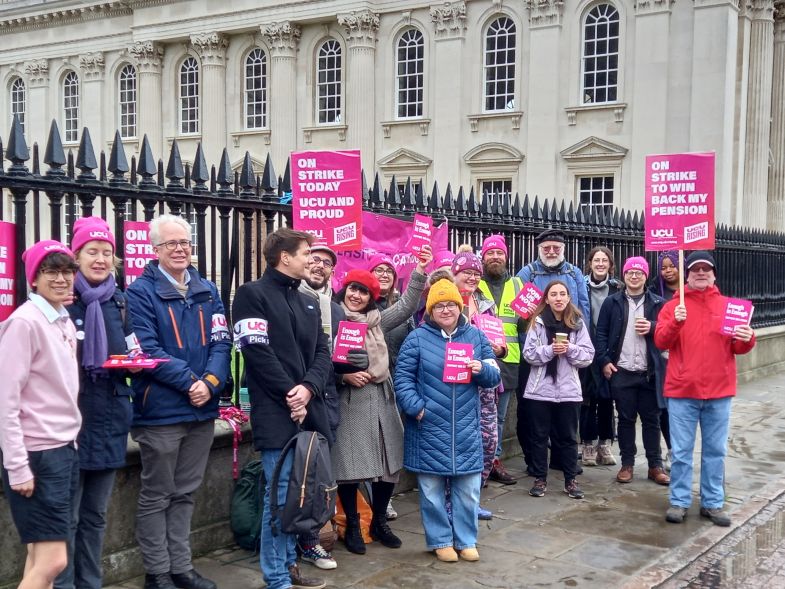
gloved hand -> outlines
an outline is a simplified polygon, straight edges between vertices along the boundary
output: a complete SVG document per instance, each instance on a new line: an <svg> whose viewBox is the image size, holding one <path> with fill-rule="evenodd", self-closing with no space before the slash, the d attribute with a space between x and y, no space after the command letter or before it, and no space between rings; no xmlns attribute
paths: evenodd
<svg viewBox="0 0 785 589"><path fill-rule="evenodd" d="M362 370L366 370L369 365L369 360L367 351L363 349L353 349L348 351L347 355L347 359L350 364Z"/></svg>

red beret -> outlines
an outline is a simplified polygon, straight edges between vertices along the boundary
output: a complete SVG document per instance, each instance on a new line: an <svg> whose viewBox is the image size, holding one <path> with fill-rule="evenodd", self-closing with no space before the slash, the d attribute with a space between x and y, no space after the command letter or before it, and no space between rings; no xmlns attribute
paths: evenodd
<svg viewBox="0 0 785 589"><path fill-rule="evenodd" d="M343 282L343 287L347 287L350 283L356 283L362 285L370 292L371 300L376 301L380 295L380 285L378 280L373 273L366 270L356 269L352 269L345 275Z"/></svg>

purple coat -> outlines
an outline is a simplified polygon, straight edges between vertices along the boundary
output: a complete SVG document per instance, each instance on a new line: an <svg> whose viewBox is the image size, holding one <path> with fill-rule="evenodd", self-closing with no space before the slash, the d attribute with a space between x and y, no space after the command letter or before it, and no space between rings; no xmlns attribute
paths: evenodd
<svg viewBox="0 0 785 589"><path fill-rule="evenodd" d="M582 320L578 330L569 333L569 347L567 353L559 358L557 366L557 376L555 380L546 375L547 364L554 357L543 322L538 316L532 329L528 331L523 351L523 357L532 367L524 393L524 398L535 400L554 402L582 402L582 393L578 370L591 364L594 354L594 348L584 322Z"/></svg>

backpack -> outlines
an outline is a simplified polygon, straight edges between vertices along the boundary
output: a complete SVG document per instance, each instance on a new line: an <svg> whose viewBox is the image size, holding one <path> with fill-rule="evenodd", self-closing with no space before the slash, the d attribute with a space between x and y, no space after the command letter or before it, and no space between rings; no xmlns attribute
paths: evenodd
<svg viewBox="0 0 785 589"><path fill-rule="evenodd" d="M263 512L264 475L261 460L254 460L247 463L243 468L235 485L231 501L230 523L235 541L240 547L250 551L259 552L261 537L261 523Z"/></svg>
<svg viewBox="0 0 785 589"><path fill-rule="evenodd" d="M300 431L288 441L282 450L273 472L270 497L272 535L278 535L279 531L290 534L306 534L320 529L334 516L337 486L333 477L330 456L330 450L326 437L317 432ZM279 507L277 492L280 473L283 463L290 451L294 452L285 505Z"/></svg>

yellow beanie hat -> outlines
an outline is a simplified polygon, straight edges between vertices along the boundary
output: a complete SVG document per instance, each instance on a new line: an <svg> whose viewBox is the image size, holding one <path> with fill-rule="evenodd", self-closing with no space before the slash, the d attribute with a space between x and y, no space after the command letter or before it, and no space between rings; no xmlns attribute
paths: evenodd
<svg viewBox="0 0 785 589"><path fill-rule="evenodd" d="M433 306L438 303L451 301L457 303L460 311L463 307L463 301L456 285L448 279L441 279L431 286L426 301L426 311L430 316Z"/></svg>

